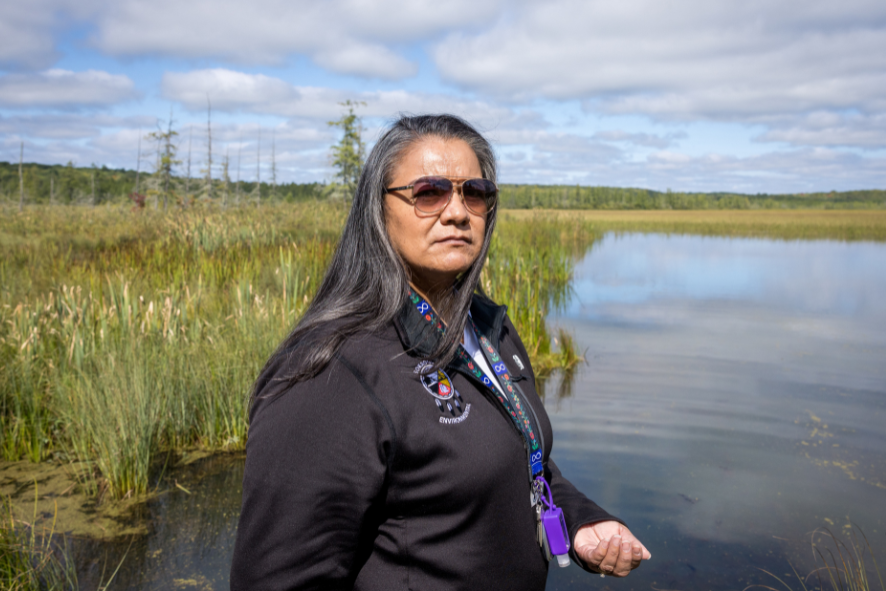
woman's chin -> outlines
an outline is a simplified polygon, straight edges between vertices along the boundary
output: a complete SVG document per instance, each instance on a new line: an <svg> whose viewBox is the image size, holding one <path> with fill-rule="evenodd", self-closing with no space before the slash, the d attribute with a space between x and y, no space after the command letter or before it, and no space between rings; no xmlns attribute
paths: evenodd
<svg viewBox="0 0 886 591"><path fill-rule="evenodd" d="M466 264L462 263L446 265L439 265L432 268L425 268L413 271L413 278L412 282L422 291L438 291L452 286L458 277L470 268L471 260Z"/></svg>

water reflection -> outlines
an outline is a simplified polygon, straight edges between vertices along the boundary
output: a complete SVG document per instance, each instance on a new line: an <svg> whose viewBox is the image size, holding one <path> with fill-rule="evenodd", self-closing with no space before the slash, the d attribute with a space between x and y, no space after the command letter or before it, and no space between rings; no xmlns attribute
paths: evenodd
<svg viewBox="0 0 886 591"><path fill-rule="evenodd" d="M547 403L557 434L554 457L576 484L609 509L625 517L651 548L654 561L633 575L628 587L742 589L748 581L769 582L754 567L762 567L782 575L791 571L787 561L811 567L807 532L822 526L841 531L849 518L861 526L873 541L881 565L886 554L886 429L886 376L882 362L886 357L886 273L886 246L878 244L800 243L643 235L604 238L578 267L573 299L556 321L572 328L590 363L578 371L569 400ZM551 588L568 588L588 581L575 574L551 572Z"/></svg>
<svg viewBox="0 0 886 591"><path fill-rule="evenodd" d="M592 253L578 266L572 299L564 315L590 317L606 313L605 304L640 305L658 300L677 299L691 302L725 300L759 304L769 310L869 318L883 326L886 322L886 309L881 300L886 291L886 257L883 244L862 242L804 241L785 242L760 239L737 239L691 236L671 236L655 234L609 234L596 243Z"/></svg>
<svg viewBox="0 0 886 591"><path fill-rule="evenodd" d="M80 581L82 589L92 589L120 564L120 568L110 588L116 590L169 590L174 589L206 591L228 589L228 578L242 491L244 457L239 455L208 458L192 466L176 469L167 479L165 493L143 506L141 518L149 524L149 534L109 542L103 541L75 540L73 545L77 562L81 567Z"/></svg>

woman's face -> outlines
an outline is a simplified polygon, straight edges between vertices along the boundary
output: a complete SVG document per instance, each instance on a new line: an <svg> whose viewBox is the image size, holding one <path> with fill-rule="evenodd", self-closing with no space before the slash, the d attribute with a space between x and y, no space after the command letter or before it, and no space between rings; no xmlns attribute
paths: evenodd
<svg viewBox="0 0 886 591"><path fill-rule="evenodd" d="M387 231L393 247L411 271L412 283L427 295L452 286L458 275L467 270L479 255L484 239L486 217L472 213L466 208L460 194L453 194L447 206L439 213L427 214L416 211L410 201L411 188L385 195L385 210ZM418 141L407 149L395 167L389 185L395 187L409 185L422 176L435 175L457 180L483 177L477 156L467 143L461 140L447 140L431 136Z"/></svg>

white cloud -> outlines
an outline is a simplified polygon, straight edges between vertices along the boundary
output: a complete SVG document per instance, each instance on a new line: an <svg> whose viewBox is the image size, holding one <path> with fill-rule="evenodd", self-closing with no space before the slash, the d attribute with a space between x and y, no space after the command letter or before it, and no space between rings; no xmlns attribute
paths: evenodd
<svg viewBox="0 0 886 591"><path fill-rule="evenodd" d="M296 88L280 79L258 74L248 74L220 68L180 73L168 72L163 75L162 84L163 96L178 101L193 110L207 109L207 99L211 100L214 109L225 111L256 110L267 105L275 105L279 108L286 108L286 105L299 100L301 95Z"/></svg>
<svg viewBox="0 0 886 591"><path fill-rule="evenodd" d="M746 193L781 193L880 188L886 185L886 157L865 157L845 151L825 148L781 150L745 157L719 152L696 156L674 149L660 150L641 156L589 138L548 132L520 133L515 131L497 139L496 147L504 147L500 165L499 178L506 183L572 184L629 187L698 192L731 191ZM521 154L516 158L510 158L512 150Z"/></svg>
<svg viewBox="0 0 886 591"><path fill-rule="evenodd" d="M670 134L663 136L645 133L630 133L619 130L609 130L597 132L592 136L596 139L609 142L624 143L645 147L656 148L665 148L673 144L675 140L686 137L686 133Z"/></svg>
<svg viewBox="0 0 886 591"><path fill-rule="evenodd" d="M415 75L418 71L417 65L406 60L383 46L374 44L356 44L340 48L332 48L318 52L314 57L317 64L332 71L345 74L361 75L383 79L392 80Z"/></svg>
<svg viewBox="0 0 886 591"><path fill-rule="evenodd" d="M118 117L106 115L85 116L73 114L43 114L6 117L0 116L0 134L7 134L34 139L56 139L73 140L99 137L103 129L116 128L130 128L134 131L139 128L146 130L152 130L156 123L156 119L152 117Z"/></svg>
<svg viewBox="0 0 886 591"><path fill-rule="evenodd" d="M728 190L749 193L804 192L877 188L886 185L886 157L864 157L846 151L823 148L803 149L776 151L748 157L737 157L732 155L715 153L699 156L692 156L674 151L663 151L652 154L642 162L625 163L612 175L643 180L639 185L660 189L671 186L676 190L703 191Z"/></svg>
<svg viewBox="0 0 886 591"><path fill-rule="evenodd" d="M391 49L392 45L426 40L452 27L463 27L466 14L482 19L492 17L499 2L488 2L486 9L469 0L446 2L422 0L407 3L391 0L368 2L361 0L257 0L250 2L231 0L182 2L178 0L158 0L149 4L138 0L121 0L108 4L96 16L97 30L93 39L94 45L107 54L118 56L138 56L152 54L183 58L215 58L237 64L284 64L294 55L307 55L322 67L338 73L393 80L415 75L417 66Z"/></svg>
<svg viewBox="0 0 886 591"><path fill-rule="evenodd" d="M769 130L759 136L757 141L768 142L783 142L796 146L805 146L858 147L872 149L886 148L886 113L871 115L864 115L860 113L838 113L823 111L817 111L805 115L778 119L769 123Z"/></svg>
<svg viewBox="0 0 886 591"><path fill-rule="evenodd" d="M52 109L71 110L85 108L105 107L132 99L139 95L133 82L128 76L111 74L103 71L90 70L79 72L57 69L53 69L35 74L10 74L0 77L0 107L16 109Z"/></svg>
<svg viewBox="0 0 886 591"><path fill-rule="evenodd" d="M51 66L58 58L59 54L55 48L52 30L57 21L54 3L36 0L27 2L4 2L0 22L0 67L35 69Z"/></svg>
<svg viewBox="0 0 886 591"><path fill-rule="evenodd" d="M886 4L872 0L848 0L837 4L828 0L799 0L730 2L630 0L614 3L601 0L554 0L546 2L517 2L511 16L480 33L454 32L433 47L433 56L444 78L463 87L505 98L527 100L536 97L586 100L588 108L617 113L640 113L659 118L686 119L735 119L808 110L854 108L869 112L886 109Z"/></svg>
<svg viewBox="0 0 886 591"><path fill-rule="evenodd" d="M338 118L343 110L339 103L346 100L363 101L367 106L357 108L362 116L389 119L396 117L398 113L451 112L462 116L481 126L494 127L514 117L512 109L481 101L470 101L447 95L408 92L404 90L382 91L352 91L319 87L294 86L280 79L257 74L248 74L226 69L216 69L164 74L161 86L163 98L179 102L186 108L193 111L206 110L206 98L209 94L214 110L248 112L294 118L303 117L325 121Z"/></svg>

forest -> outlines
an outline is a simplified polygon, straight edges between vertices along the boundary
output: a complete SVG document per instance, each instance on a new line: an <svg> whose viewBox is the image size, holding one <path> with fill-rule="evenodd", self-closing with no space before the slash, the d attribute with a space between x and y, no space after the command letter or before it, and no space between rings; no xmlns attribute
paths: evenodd
<svg viewBox="0 0 886 591"><path fill-rule="evenodd" d="M212 179L212 192L205 176L198 177L172 176L164 192L162 170L152 173L102 167L76 167L71 163L64 165L23 164L21 180L18 163L0 162L0 200L10 203L18 203L23 188L23 203L93 205L109 202L137 201L140 194L143 204L160 205L165 192L170 204L184 206L197 200L215 200L221 203L298 202L308 200L342 198L342 186L334 183L282 183L235 180L223 169L220 178ZM510 209L695 210L714 209L866 209L886 207L886 190L827 191L790 194L746 194L723 192L702 193L599 186L501 184L501 206Z"/></svg>

